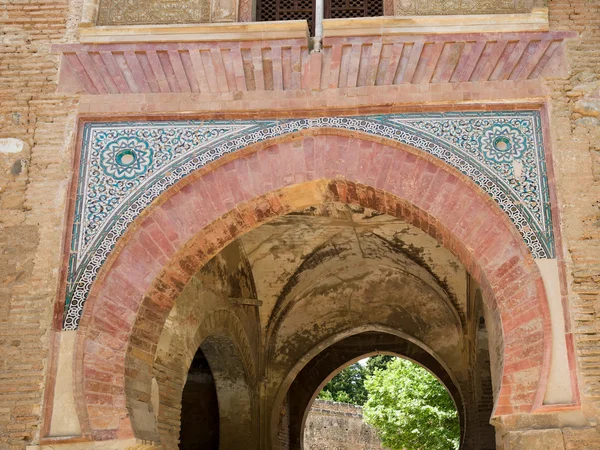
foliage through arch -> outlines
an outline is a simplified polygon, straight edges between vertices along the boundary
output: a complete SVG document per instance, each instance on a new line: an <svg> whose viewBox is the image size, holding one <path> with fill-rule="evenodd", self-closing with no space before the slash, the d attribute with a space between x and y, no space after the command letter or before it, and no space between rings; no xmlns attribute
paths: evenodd
<svg viewBox="0 0 600 450"><path fill-rule="evenodd" d="M458 414L451 396L439 380L424 368L408 360L389 356L379 356L368 359L365 363L357 363L345 369L333 378L319 394L319 398L362 405L365 421L376 428L384 446L391 450L455 450L459 448L460 430Z"/></svg>

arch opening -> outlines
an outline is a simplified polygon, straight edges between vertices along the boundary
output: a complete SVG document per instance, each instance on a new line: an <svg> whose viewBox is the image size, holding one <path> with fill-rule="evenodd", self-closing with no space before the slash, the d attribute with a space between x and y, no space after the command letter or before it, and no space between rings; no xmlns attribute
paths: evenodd
<svg viewBox="0 0 600 450"><path fill-rule="evenodd" d="M373 356L386 355L403 358L412 361L430 372L444 387L454 402L460 423L461 442L477 440L480 431L472 425L471 411L472 405L468 398L468 385L456 371L456 366L450 367L430 348L408 336L391 329L381 329L377 331L363 331L342 339L328 347L306 364L292 383L286 396L290 411L290 449L306 449L305 440L306 436L305 429L312 405L315 400L332 379L351 366L359 364L360 361ZM360 439L355 436L348 436L348 442L340 440L334 444L344 446L361 445ZM477 446L468 446L463 448L495 449L495 443L493 438L487 445L482 442ZM369 398L365 388L363 403ZM330 440L340 439L339 437L329 435ZM362 379L363 384L365 375L363 370ZM334 401L340 400L333 397ZM487 412L491 415L491 409Z"/></svg>
<svg viewBox="0 0 600 450"><path fill-rule="evenodd" d="M336 202L374 211L373 217L384 215L404 221L422 232L455 257L481 289L497 339L492 355L498 354L501 373L495 375L499 388L494 407L496 415L530 411L538 405L547 371L548 348L544 341L547 325L545 298L539 274L525 245L514 227L498 208L476 186L452 169L408 147L386 143L354 141L346 136L313 136L246 151L241 161L234 159L208 171L191 176L153 206L125 236L119 253L109 260L89 296L81 323L79 345L84 366L98 364L105 356L84 351L96 342L106 338L105 310L114 311L115 306L131 310L118 338L131 343L129 349L121 347L120 357L126 367L136 367L136 378L126 375L123 386L128 398L140 398L146 411L150 388L143 374L152 372L153 359L140 358L135 349L141 331L154 357L167 318L178 298L200 268L231 243L263 224L297 211L329 202ZM286 327L278 319L280 312L293 311L304 290L301 273L290 272L299 279L287 287L291 296L279 299L272 319L263 315L261 295L248 291L240 297L227 294L222 300L233 304L245 338L250 348L243 359L257 361L255 380L270 379L273 374L286 380L279 386L261 385L260 389L271 388L278 392L260 404L274 406L310 357L306 356L289 358L287 370L267 371L267 360L288 347L275 344L271 337L285 338ZM407 263L401 269L389 267L403 265L396 256L375 268L369 264L357 264L350 269L362 277L410 279L439 299L439 308L452 309L453 300L431 273ZM256 173L265 180L250 183L251 188L239 198L224 191L232 173L250 165L258 155L269 158L268 170ZM102 430L101 436L131 435L154 440L160 439L140 425L137 405L129 400L124 415L131 417L131 427L125 422L110 430ZM159 236L158 230L169 241L170 251L158 259L148 256L141 259L135 253L144 235ZM282 162L317 154L320 160L300 176L288 177ZM397 161L398 166L380 176L378 169L373 172L358 170L363 157L365 162L380 159ZM357 166L341 161L336 149L348 147L352 142L358 153ZM448 317L458 335L465 332L463 312L456 308ZM117 269L134 261L139 275L135 280L124 279ZM264 448L270 448L272 429L259 431ZM527 367L523 367L520 340L528 338ZM266 327L264 336L251 330L250 317ZM525 376L533 382L516 387L512 381L517 374ZM325 254L342 255L343 246L336 243ZM88 412L96 407L84 399L80 407ZM91 418L88 423L92 434L100 429ZM434 194L439 189L452 194L444 199ZM331 342L332 336L320 335L316 342ZM323 277L321 286L324 290L331 278ZM208 200L213 207L197 209ZM347 319L359 318L361 313L352 313ZM468 220L476 211L479 221ZM255 271L252 276L255 284L259 278ZM378 319L372 325L387 325ZM356 323L346 323L349 330ZM262 340L265 347L256 346Z"/></svg>
<svg viewBox="0 0 600 450"><path fill-rule="evenodd" d="M179 449L184 450L202 449L209 450L219 450L219 408L215 380L206 357L200 347L195 355L188 373L182 395L181 416L181 425Z"/></svg>
<svg viewBox="0 0 600 450"><path fill-rule="evenodd" d="M303 440L302 449L309 450L323 445L343 449L354 448L358 450L386 448L435 448L453 450L459 449L461 433L464 429L459 422L459 414L456 401L445 384L425 367L408 358L391 352L379 351L372 354L363 355L360 359L348 362L329 376L326 385L322 387L307 412L301 433ZM345 428L347 435L333 436L327 431L330 426ZM353 414L346 419L336 416L337 409L347 409L351 404ZM496 448L493 438L488 444L478 448Z"/></svg>
<svg viewBox="0 0 600 450"><path fill-rule="evenodd" d="M153 365L153 370L158 386L160 405L156 414L158 433L157 440L167 449L181 449L223 450L241 448L258 449L257 410L253 370L245 353L247 344L243 339L237 317L231 312L223 309L211 312L200 324L187 324L177 319L183 315L188 319L186 306L183 300L183 307L173 312L162 334L156 359Z"/></svg>
<svg viewBox="0 0 600 450"><path fill-rule="evenodd" d="M243 345L255 348L261 365L257 370L265 374L262 386L250 386L253 395L266 414L273 414L277 424L259 433L275 433L277 437L262 448L301 449L302 428L307 416L297 411L305 409L318 392L313 380L304 380L305 373L315 373L314 361L329 364L324 376L351 358L387 348L399 354L417 356L426 364L435 366L440 378L452 383L454 395L464 396L457 386L465 390L472 381L466 366L461 365L461 353L465 348L468 273L451 253L440 247L434 239L407 223L370 209L336 202L329 202L292 212L254 229L229 244L194 275L177 300L167 320L167 328L181 335L198 335L205 326L199 319L227 309L232 323L246 324L244 330L231 326L223 327L234 341L249 341ZM163 332L159 344L159 364L154 363L154 372L163 372L163 366L176 366L181 363L168 362L169 355L189 352L197 340L187 344L174 339L171 331ZM300 400L293 395L297 385L314 387ZM344 347L341 359L327 360L333 351ZM276 394L288 388L282 404ZM171 442L172 436L163 433L160 442ZM394 350L395 341L406 342ZM264 336L264 340L256 339L256 334ZM352 342L361 344L352 348Z"/></svg>

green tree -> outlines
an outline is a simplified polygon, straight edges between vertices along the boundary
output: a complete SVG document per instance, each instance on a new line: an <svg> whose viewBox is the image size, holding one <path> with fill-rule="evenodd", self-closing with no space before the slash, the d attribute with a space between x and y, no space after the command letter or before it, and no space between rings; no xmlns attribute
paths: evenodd
<svg viewBox="0 0 600 450"><path fill-rule="evenodd" d="M361 364L356 363L343 370L332 379L324 388L318 396L321 399L330 400L358 405L363 405L367 400L367 392L364 384L367 372Z"/></svg>
<svg viewBox="0 0 600 450"><path fill-rule="evenodd" d="M378 368L366 378L365 385L368 392L368 400L364 406L363 412L366 421L378 429L383 445L390 450L454 450L459 448L460 428L456 408L450 396L444 387L433 375L423 368L407 360L399 358L387 363L385 369Z"/></svg>
<svg viewBox="0 0 600 450"><path fill-rule="evenodd" d="M378 355L367 359L366 366L365 365L368 375L374 375L375 370L379 369L383 370L386 369L388 364L393 360L398 359L394 356L388 355Z"/></svg>

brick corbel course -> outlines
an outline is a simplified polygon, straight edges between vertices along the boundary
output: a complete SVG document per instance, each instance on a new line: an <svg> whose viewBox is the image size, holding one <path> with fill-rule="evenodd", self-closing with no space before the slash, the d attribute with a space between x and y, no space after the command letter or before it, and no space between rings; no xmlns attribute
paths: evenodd
<svg viewBox="0 0 600 450"><path fill-rule="evenodd" d="M576 32L553 32L456 33L326 37L322 53L309 53L308 42L306 38L208 42L171 42L84 44L62 44L53 46L53 51L62 53L58 87L59 92L88 94L92 95L182 93L229 93L249 91L310 91L343 88L412 84L419 85L538 80L547 77L567 77L567 69L564 40L577 38Z"/></svg>

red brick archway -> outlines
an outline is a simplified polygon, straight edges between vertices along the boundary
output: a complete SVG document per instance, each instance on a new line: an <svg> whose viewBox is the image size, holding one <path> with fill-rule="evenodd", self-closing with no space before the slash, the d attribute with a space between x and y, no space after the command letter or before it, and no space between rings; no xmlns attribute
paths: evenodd
<svg viewBox="0 0 600 450"><path fill-rule="evenodd" d="M456 255L482 287L489 305L501 317L504 346L501 390L496 402L495 414L528 413L541 406L548 374L551 346L549 310L541 277L528 249L516 229L502 210L470 180L442 162L422 152L394 142L361 134L322 129L288 136L253 146L225 157L191 175L157 199L130 227L105 264L89 295L78 332L75 368L76 398L83 432L94 439L136 437L153 441L157 436L151 424L150 381L151 366L163 324L176 298L194 273L229 242L262 223L297 209L332 200L361 205L405 220L427 232Z"/></svg>

